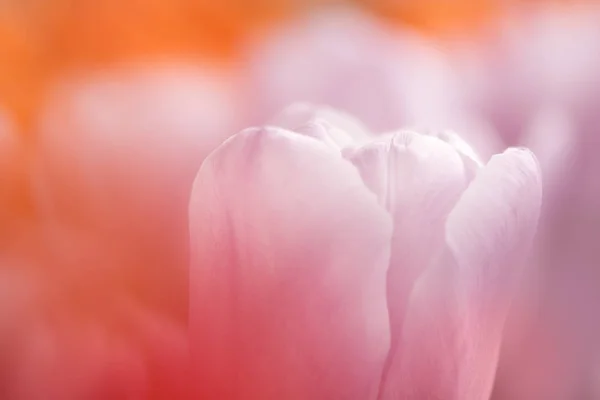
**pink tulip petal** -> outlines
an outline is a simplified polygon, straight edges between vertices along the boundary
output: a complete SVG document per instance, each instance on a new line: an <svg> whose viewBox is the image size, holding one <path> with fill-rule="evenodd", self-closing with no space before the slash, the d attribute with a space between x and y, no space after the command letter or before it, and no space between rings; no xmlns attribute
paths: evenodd
<svg viewBox="0 0 600 400"><path fill-rule="evenodd" d="M522 250L528 248L536 229L541 201L541 174L537 161L531 152L525 149L513 149L506 150L502 155L494 156L469 187L448 218L446 233L447 242L462 268L477 266L493 261L495 266L514 257L520 258ZM496 273L490 266L490 271L475 269L473 271Z"/></svg>
<svg viewBox="0 0 600 400"><path fill-rule="evenodd" d="M492 388L502 331L514 287L519 274L521 256L530 243L536 228L541 202L541 188L539 168L533 155L526 150L510 149L501 155L493 157L486 167L480 171L449 216L446 225L446 249L415 285L405 322L401 345L393 359L381 399L420 399L479 400L488 398Z"/></svg>
<svg viewBox="0 0 600 400"><path fill-rule="evenodd" d="M444 226L446 218L466 186L465 171L460 155L451 145L434 137L408 131L389 136L389 140L373 142L350 155L350 159L358 168L368 187L379 195L380 202L392 214L394 222L394 233L392 241L392 253L387 285L392 333L392 348L399 337L407 300L414 282L444 245Z"/></svg>
<svg viewBox="0 0 600 400"><path fill-rule="evenodd" d="M309 123L316 123L323 125L327 128L327 135L319 137L319 139L332 144L339 148L344 148L350 146L358 145L369 141L371 135L366 127L358 119L344 112L325 106L315 105L308 103L295 103L285 109L270 122L272 125L295 131L297 131Z"/></svg>
<svg viewBox="0 0 600 400"><path fill-rule="evenodd" d="M191 243L192 253L190 330L195 382L198 387L198 399L373 399L376 392L389 343L389 328L385 290L385 278L389 261L390 219L363 184L357 171L333 149L314 139L276 128L245 130L228 141L206 159L195 181L190 204Z"/></svg>
<svg viewBox="0 0 600 400"><path fill-rule="evenodd" d="M465 169L465 177L469 183L475 176L480 167L483 165L480 157L470 145L457 134L451 131L445 131L437 132L433 135L435 136L451 145L459 154L463 162Z"/></svg>

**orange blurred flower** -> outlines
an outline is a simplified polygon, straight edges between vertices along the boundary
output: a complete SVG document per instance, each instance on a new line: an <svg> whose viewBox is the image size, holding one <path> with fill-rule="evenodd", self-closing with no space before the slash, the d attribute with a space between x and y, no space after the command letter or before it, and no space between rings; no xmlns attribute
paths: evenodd
<svg viewBox="0 0 600 400"><path fill-rule="evenodd" d="M47 82L67 70L104 65L117 62L173 54L224 58L234 53L241 40L253 30L273 20L282 18L292 10L293 3L288 1L266 0L231 0L219 2L184 0L148 0L144 1L128 0L84 1L55 0L47 1L11 2L0 7L0 57L3 61L0 71L0 98L17 113L21 123L28 123Z"/></svg>

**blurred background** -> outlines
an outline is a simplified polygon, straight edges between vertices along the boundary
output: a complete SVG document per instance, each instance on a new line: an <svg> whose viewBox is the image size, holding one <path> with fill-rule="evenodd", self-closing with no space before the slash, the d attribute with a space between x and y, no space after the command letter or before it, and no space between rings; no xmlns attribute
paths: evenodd
<svg viewBox="0 0 600 400"><path fill-rule="evenodd" d="M323 104L351 113L375 133L406 127L430 130L451 129L465 137L485 160L508 146L529 146L540 159L546 187L543 214L534 254L509 321L493 398L501 400L600 400L600 157L600 3L594 1L478 0L6 0L0 2L0 399L56 399L185 398L187 286L187 196L202 159L225 139L245 127L263 123L295 101Z"/></svg>

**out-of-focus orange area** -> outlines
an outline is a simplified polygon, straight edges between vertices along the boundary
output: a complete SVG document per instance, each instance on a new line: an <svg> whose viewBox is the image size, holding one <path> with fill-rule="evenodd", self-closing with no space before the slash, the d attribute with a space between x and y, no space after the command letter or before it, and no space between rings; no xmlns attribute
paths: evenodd
<svg viewBox="0 0 600 400"><path fill-rule="evenodd" d="M507 1L487 0L457 0L453 1L439 0L405 1L387 0L354 0L359 4L390 21L412 26L424 32L435 34L445 34L468 33L483 26L501 13L504 7L514 5L524 5L540 3L581 3L586 1L576 0L511 0Z"/></svg>
<svg viewBox="0 0 600 400"><path fill-rule="evenodd" d="M500 2L492 0L462 0L454 1L434 0L412 1L377 0L357 0L360 4L372 10L383 18L396 23L406 24L432 34L442 34L467 32L480 27L492 18L497 15L501 6Z"/></svg>
<svg viewBox="0 0 600 400"><path fill-rule="evenodd" d="M120 0L92 1L57 0L46 1L34 0L30 1L8 1L0 7L0 100L16 114L20 124L28 124L36 109L45 84L53 77L71 68L101 66L120 61L174 54L228 58L235 55L241 41L257 29L298 13L312 6L327 2L301 2L289 0L229 0L225 1L163 0ZM438 34L473 29L498 13L498 2L490 0L463 0L450 2L441 0L413 1L386 1L358 0L357 3L387 19Z"/></svg>
<svg viewBox="0 0 600 400"><path fill-rule="evenodd" d="M115 0L93 1L55 0L46 1L32 0L3 2L0 9L0 106L9 111L22 139L31 140L28 133L38 113L41 102L49 83L72 70L95 69L119 62L152 59L173 55L228 60L235 57L243 40L262 28L281 21L326 2L300 2L288 0L229 0L225 1L165 0ZM357 0L353 2L393 23L407 24L433 34L472 30L499 14L499 3L491 0L464 0L449 2L441 0L413 1L388 1ZM25 202L23 195L17 195L16 202L22 206Z"/></svg>
<svg viewBox="0 0 600 400"><path fill-rule="evenodd" d="M221 2L182 0L124 0L90 1L54 0L50 1L12 1L0 6L0 99L16 112L21 123L26 123L35 111L37 101L45 83L54 76L71 68L102 66L119 61L172 54L197 55L222 58L231 56L235 52L240 40L253 30L291 14L295 8L292 3L273 0L230 0Z"/></svg>
<svg viewBox="0 0 600 400"><path fill-rule="evenodd" d="M39 111L41 102L50 83L73 70L85 70L107 67L111 64L149 58L155 59L172 55L221 59L228 59L234 54L241 40L252 31L293 13L293 3L274 0L230 0L226 1L160 0L114 0L98 1L56 0L4 1L0 6L0 106L9 112L12 122L18 127L15 131L25 143L31 140L31 132ZM11 210L19 209L18 215L29 212L27 194L19 192L11 196ZM27 164L27 154L20 154L19 164ZM29 145L20 149L27 151Z"/></svg>

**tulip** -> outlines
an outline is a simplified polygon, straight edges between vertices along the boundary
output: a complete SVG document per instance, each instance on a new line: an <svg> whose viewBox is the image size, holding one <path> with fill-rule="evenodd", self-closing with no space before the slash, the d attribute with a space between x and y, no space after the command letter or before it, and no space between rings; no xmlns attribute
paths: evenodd
<svg viewBox="0 0 600 400"><path fill-rule="evenodd" d="M190 345L197 398L223 399L426 399L482 400L490 397L506 315L523 267L522 261L534 236L541 203L541 183L538 162L529 150L512 148L482 164L471 148L456 134L445 132L431 136L403 130L378 137L360 129L355 122L338 123L345 117L325 118L331 111L301 109L307 120L290 111L274 125L244 130L223 143L203 163L194 183L190 201L191 266L190 279Z"/></svg>

